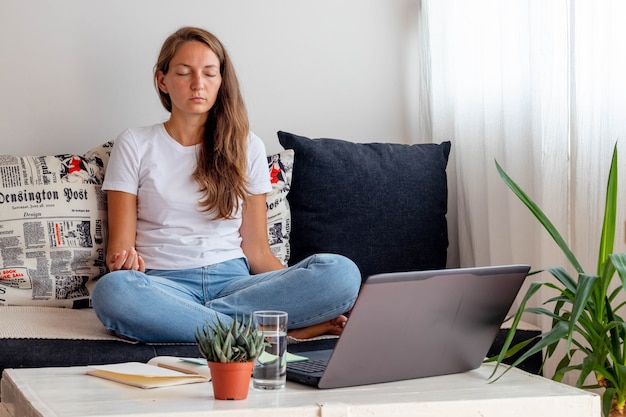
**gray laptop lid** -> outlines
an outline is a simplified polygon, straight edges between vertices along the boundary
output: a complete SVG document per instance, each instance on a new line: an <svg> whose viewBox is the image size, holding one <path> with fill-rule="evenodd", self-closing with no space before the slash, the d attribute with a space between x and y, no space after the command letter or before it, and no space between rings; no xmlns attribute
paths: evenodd
<svg viewBox="0 0 626 417"><path fill-rule="evenodd" d="M371 276L364 284L346 326L333 351L327 366L318 384L318 388L331 388L360 385L463 372L480 367L530 268L528 265L498 266L382 274Z"/></svg>

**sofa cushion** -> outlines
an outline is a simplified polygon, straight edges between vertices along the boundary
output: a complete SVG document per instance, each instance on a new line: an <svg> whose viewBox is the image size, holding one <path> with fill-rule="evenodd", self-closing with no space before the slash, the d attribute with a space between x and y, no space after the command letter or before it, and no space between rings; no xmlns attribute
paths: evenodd
<svg viewBox="0 0 626 417"><path fill-rule="evenodd" d="M445 268L448 242L446 217L447 207L447 184L446 169L451 143L410 145L386 143L357 143L336 139L311 139L285 132L278 132L279 141L284 148L294 150L294 168L291 189L288 196L292 219L290 239L291 252L290 263L295 263L312 254L322 252L343 254L353 260L360 268L363 280L374 273Z"/></svg>
<svg viewBox="0 0 626 417"><path fill-rule="evenodd" d="M0 281L0 305L39 305L68 307L87 306L89 300L88 281L100 275L105 271L106 215L106 200L101 185L112 144L108 142L82 155L62 154L51 156L0 156Z"/></svg>
<svg viewBox="0 0 626 417"><path fill-rule="evenodd" d="M105 258L107 223L106 194L100 189L114 141L110 141L81 155L64 154L43 156L22 156L0 155L0 305L24 305L58 307L89 307L89 289L94 280L106 272ZM267 215L271 249L283 264L287 264L289 252L290 209L286 198L289 192L293 163L293 151L287 150L268 156L268 166L272 175L272 192L267 195Z"/></svg>
<svg viewBox="0 0 626 417"><path fill-rule="evenodd" d="M267 157L270 172L272 187L272 191L267 195L266 202L267 224L270 247L273 253L284 265L288 264L290 253L289 239L291 224L291 218L289 205L287 197L291 186L294 154L294 150L285 150Z"/></svg>

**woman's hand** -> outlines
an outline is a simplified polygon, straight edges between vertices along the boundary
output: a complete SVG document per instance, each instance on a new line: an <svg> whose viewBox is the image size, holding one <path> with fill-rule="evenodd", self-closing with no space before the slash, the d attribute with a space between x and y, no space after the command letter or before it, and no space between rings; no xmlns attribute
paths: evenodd
<svg viewBox="0 0 626 417"><path fill-rule="evenodd" d="M107 260L107 265L110 271L123 270L135 270L141 272L145 272L145 264L141 256L139 255L134 247L129 250L124 250L108 255Z"/></svg>
<svg viewBox="0 0 626 417"><path fill-rule="evenodd" d="M133 270L145 272L145 264L143 259L137 252L135 248L136 228L137 199L135 195L119 191L107 190L108 210L108 222L109 238L106 259L107 266L110 271L125 270Z"/></svg>

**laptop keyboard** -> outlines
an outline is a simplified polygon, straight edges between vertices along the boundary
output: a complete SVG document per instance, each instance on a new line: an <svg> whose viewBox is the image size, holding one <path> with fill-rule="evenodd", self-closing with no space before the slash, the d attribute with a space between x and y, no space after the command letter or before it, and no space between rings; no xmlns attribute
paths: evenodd
<svg viewBox="0 0 626 417"><path fill-rule="evenodd" d="M302 372L309 373L323 372L327 364L327 360L308 360L310 361L298 362L293 362L288 364L288 368Z"/></svg>

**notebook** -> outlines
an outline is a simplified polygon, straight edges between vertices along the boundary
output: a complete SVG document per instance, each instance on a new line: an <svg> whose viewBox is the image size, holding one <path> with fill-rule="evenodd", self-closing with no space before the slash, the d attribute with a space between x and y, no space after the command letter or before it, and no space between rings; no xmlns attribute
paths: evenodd
<svg viewBox="0 0 626 417"><path fill-rule="evenodd" d="M528 265L495 266L381 274L370 276L363 285L343 332L333 349L298 351L298 355L305 356L309 360L287 364L287 376L289 380L321 388L333 388L362 385L465 372L480 366L489 350L530 269Z"/></svg>

